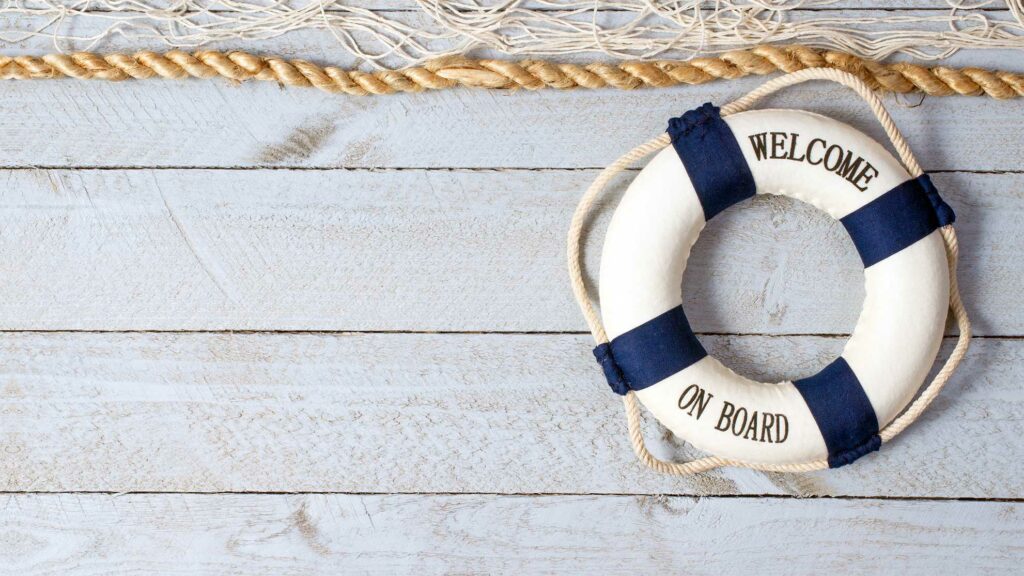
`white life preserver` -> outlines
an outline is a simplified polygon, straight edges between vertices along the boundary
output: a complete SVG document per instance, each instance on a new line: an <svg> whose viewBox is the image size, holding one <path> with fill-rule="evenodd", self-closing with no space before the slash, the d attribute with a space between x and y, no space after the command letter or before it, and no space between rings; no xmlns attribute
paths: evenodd
<svg viewBox="0 0 1024 576"><path fill-rule="evenodd" d="M827 459L829 467L841 466L880 447L879 431L904 410L924 381L939 351L950 300L950 272L940 228L952 222L952 211L944 204L925 174L915 179L876 141L845 124L817 114L795 110L756 110L720 117L718 109L708 104L669 122L672 145L659 152L634 179L614 214L605 239L599 279L601 313L609 341L594 350L614 390L624 395L630 389L663 425L696 447L723 459L773 465ZM755 194L779 194L807 202L840 221L849 232L865 266L866 292L863 311L840 357L814 376L778 383L761 383L742 377L705 352L683 314L680 284L690 251L708 220L720 211Z"/></svg>

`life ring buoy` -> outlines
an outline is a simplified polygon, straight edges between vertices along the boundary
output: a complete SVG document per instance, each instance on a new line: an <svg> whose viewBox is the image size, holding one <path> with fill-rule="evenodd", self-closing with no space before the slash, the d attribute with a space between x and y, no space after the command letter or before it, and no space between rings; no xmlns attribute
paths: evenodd
<svg viewBox="0 0 1024 576"><path fill-rule="evenodd" d="M939 352L950 302L950 268L941 228L952 224L954 215L925 174L914 177L881 144L859 131L834 119L801 110L754 110L721 116L717 107L706 104L669 122L670 143L640 171L617 206L605 236L599 279L601 313L607 337L594 351L613 390L623 395L633 391L645 407L673 433L724 462L744 462L756 467L825 461L830 468L845 465L881 446L881 431L907 408L924 382ZM740 376L707 353L689 325L682 307L680 284L691 248L706 223L722 210L756 194L779 194L809 203L844 224L864 264L866 292L861 315L841 355L815 375L779 383L761 383Z"/></svg>

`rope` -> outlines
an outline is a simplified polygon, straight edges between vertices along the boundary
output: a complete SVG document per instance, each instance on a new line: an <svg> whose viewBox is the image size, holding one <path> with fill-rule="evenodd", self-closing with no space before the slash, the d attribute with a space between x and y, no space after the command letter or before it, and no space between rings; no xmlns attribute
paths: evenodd
<svg viewBox="0 0 1024 576"><path fill-rule="evenodd" d="M971 68L928 67L909 63L880 63L839 51L819 50L803 46L764 46L748 50L727 52L719 56L681 61L626 61L615 63L570 64L535 60L512 61L448 57L432 60L422 66L372 72L320 66L307 61L259 56L244 52L199 51L192 53L179 51L100 55L86 52L36 56L0 56L0 79L48 79L64 77L115 81L157 78L170 79L223 77L234 81L263 80L289 86L314 87L327 92L354 95L377 95L453 88L459 86L498 89L527 89L615 88L626 90L702 84L717 80L817 68L841 70L857 76L872 90L906 93L918 91L933 96L958 95L984 95L1001 100L1024 96L1024 74Z"/></svg>
<svg viewBox="0 0 1024 576"><path fill-rule="evenodd" d="M596 343L607 343L608 337L583 280L581 240L582 233L594 202L609 181L627 167L670 144L669 134L662 134L628 152L603 170L583 195L572 218L567 241L568 265L573 291ZM783 88L810 80L823 79L841 84L852 89L866 101L882 126L911 176L916 178L924 173L905 139L880 100L867 83L847 72L826 68L803 70L770 80L748 94L720 108L722 116L739 113L750 108L760 99ZM891 441L923 413L947 383L965 355L971 339L971 325L960 295L956 273L959 251L958 239L951 224L940 229L946 248L950 288L950 310L957 322L959 336L954 349L934 378L902 413L878 433L883 443ZM805 472L829 468L828 461L824 459L801 463L769 464L723 459L712 455L687 462L667 462L652 455L647 448L641 430L641 417L639 403L634 392L630 390L623 398L627 421L629 438L634 451L642 462L658 472L676 475L689 475L725 466L730 466L777 472Z"/></svg>

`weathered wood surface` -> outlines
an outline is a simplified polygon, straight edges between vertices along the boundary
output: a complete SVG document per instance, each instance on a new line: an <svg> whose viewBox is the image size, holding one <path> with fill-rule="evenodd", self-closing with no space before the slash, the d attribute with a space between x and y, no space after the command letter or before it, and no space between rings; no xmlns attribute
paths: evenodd
<svg viewBox="0 0 1024 576"><path fill-rule="evenodd" d="M582 331L586 328L568 287L563 238L576 201L597 171L200 171L192 170L40 171L10 170L0 176L0 260L5 277L0 286L0 328L60 330L281 330ZM808 206L783 198L759 198L718 218L699 241L683 287L690 317L698 331L720 333L849 333L863 299L863 268L842 226ZM1016 233L1024 216L1024 174L938 174L935 179L960 216L958 228L963 245L962 286L978 334L1014 335L1024 332L1024 312L1016 299L1024 289L1018 254L1024 253L1024 237ZM612 194L589 239L589 272L597 271L604 226L618 194Z"/></svg>
<svg viewBox="0 0 1024 576"><path fill-rule="evenodd" d="M292 495L36 495L6 497L0 516L0 557L8 573L23 576L66 575L147 574L278 576L349 573L410 574L736 574L752 572L767 575L814 574L894 574L927 576L1017 572L1024 547L1024 511L1019 503L852 500L848 501L777 499L694 499L675 497L615 496L563 497Z"/></svg>
<svg viewBox="0 0 1024 576"><path fill-rule="evenodd" d="M354 98L257 82L238 87L225 81L143 81L118 84L66 80L3 83L4 109L0 132L0 166L179 167L302 166L306 167L571 168L604 166L632 146L664 130L667 120L706 101L726 103L765 81L760 77L693 87L626 92L612 90L532 93L466 90L376 98ZM929 98L925 106L914 106L921 97L887 97L892 113L928 170L1019 170L1024 144L1019 136L1024 127L1020 104L980 98ZM795 87L765 102L765 106L799 107L826 113L883 138L864 104L851 92L827 83ZM260 52L341 64L348 62L332 40L321 33L303 33L261 43ZM1024 71L1018 52L977 52L958 55L949 65L979 65ZM39 36L3 52L42 54L53 50L51 39ZM115 37L97 49L122 50L139 47L139 43ZM852 10L847 14L862 17L890 17L892 12ZM948 8L926 13L934 17L945 17ZM215 47L229 49L240 44L226 43Z"/></svg>
<svg viewBox="0 0 1024 576"><path fill-rule="evenodd" d="M778 494L843 496L1020 498L1024 493L1019 464L1024 455L1024 393L1020 386L1024 341L979 339L961 371L930 411L902 437L851 467L801 476L726 470L683 480L655 474L636 462L627 441L621 403L605 386L590 353L590 338L580 335L268 334L83 334L9 333L0 337L0 453L0 491L234 491L566 493ZM842 337L703 337L711 352L742 373L769 381L805 376L821 368L841 351ZM665 457L693 457L680 443L650 423L646 431L653 450Z"/></svg>
<svg viewBox="0 0 1024 576"><path fill-rule="evenodd" d="M980 334L964 366L929 412L901 438L851 467L816 474L782 475L729 469L682 480L661 476L639 466L627 445L621 406L602 381L565 279L563 237L574 202L602 165L663 128L666 119L705 101L726 102L762 82L752 79L665 91L504 93L466 90L382 98L350 98L256 83L238 86L219 81L109 83L64 81L0 83L0 167L17 167L0 175L0 493L0 575L99 574L573 573L959 574L1015 572L1020 562L1024 397L1024 314L1020 308L1024 103L958 98L888 98L897 121L930 171L959 215L964 294ZM699 242L684 289L692 321L709 349L744 375L773 381L812 373L833 358L853 324L863 295L860 264L840 227L795 201L762 199L722 215ZM862 103L844 90L818 84L793 89L765 104L824 111L881 138ZM349 65L322 34L298 34L262 44L261 52ZM1018 52L963 53L949 63L1024 71ZM648 420L645 431L656 455L681 459L695 454ZM587 271L595 272L607 205L591 236ZM845 1L822 13L893 16ZM53 48L41 37L2 51L39 54ZM949 10L942 0L903 0L897 6ZM154 48L116 37L97 49ZM408 3L388 4L392 14L415 19Z"/></svg>
<svg viewBox="0 0 1024 576"><path fill-rule="evenodd" d="M158 81L117 84L67 81L14 82L4 85L6 120L0 128L0 149L4 166L195 166L228 167L277 166L338 167L474 167L571 168L604 166L631 147L663 131L668 119L704 102L728 103L764 80L744 79L702 86L633 91L580 91L570 96L554 91L531 93L466 90L372 98L341 97L306 89L284 89L264 83L236 86L220 81L189 81L173 87ZM927 170L1019 170L1024 147L1018 135L1024 127L1019 105L982 98L930 98L926 107L891 106L893 114ZM882 132L866 119L867 111L862 101L836 87L819 85L794 87L766 104L770 106L807 108L853 124L879 139Z"/></svg>

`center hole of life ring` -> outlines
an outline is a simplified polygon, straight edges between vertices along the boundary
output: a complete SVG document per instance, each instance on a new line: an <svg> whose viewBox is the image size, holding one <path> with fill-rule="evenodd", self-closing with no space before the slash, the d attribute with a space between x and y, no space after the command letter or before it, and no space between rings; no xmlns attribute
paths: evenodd
<svg viewBox="0 0 1024 576"><path fill-rule="evenodd" d="M707 224L693 247L680 288L683 305L692 326L709 352L731 369L752 380L775 382L809 376L819 371L839 355L846 337L852 332L864 301L864 270L853 244L842 225L814 206L781 195L759 195L723 211Z"/></svg>

